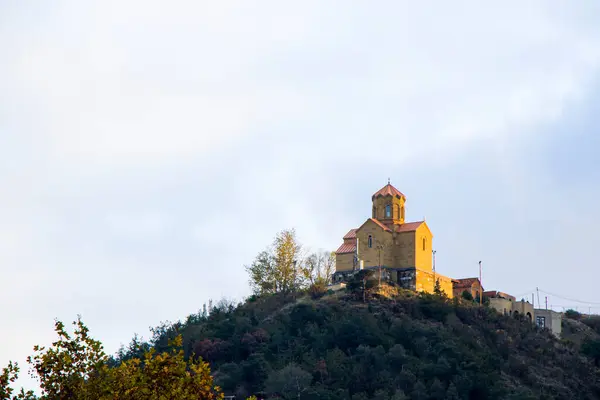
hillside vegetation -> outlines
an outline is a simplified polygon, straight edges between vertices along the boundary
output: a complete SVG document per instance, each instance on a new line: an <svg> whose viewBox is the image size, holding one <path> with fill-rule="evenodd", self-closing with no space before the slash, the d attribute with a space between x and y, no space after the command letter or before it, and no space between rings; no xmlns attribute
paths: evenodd
<svg viewBox="0 0 600 400"><path fill-rule="evenodd" d="M222 303L206 313L190 316L186 322L156 328L151 344L134 343L117 357L116 363L135 355L136 349L151 345L160 351L168 348L167 341L178 334L182 335L186 355L197 354L210 363L216 382L225 393L240 398L253 394L270 398L301 399L600 399L600 375L592 360L582 356L576 347L525 321L503 316L488 308L435 295L418 295L393 289L398 295L378 296L372 293L364 304L359 293L335 293L315 299L308 295L278 294L253 297L245 303L237 305Z"/></svg>

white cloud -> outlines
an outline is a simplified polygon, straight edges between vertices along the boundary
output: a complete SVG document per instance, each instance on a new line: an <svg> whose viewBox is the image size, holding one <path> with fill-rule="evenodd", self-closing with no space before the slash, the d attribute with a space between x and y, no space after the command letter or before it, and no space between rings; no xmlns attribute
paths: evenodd
<svg viewBox="0 0 600 400"><path fill-rule="evenodd" d="M191 158L284 123L303 125L307 131L293 134L284 131L279 134L324 140L324 146L340 146L352 157L367 143L366 137L375 130L381 141L406 143L412 150L407 156L424 152L433 140L442 148L484 138L499 139L515 133L514 125L536 123L560 112L561 105L582 91L598 67L598 32L579 31L576 18L568 19L537 6L520 7L520 18L516 18L512 7L475 7L470 14L461 14L459 6L439 7L434 14L428 6L392 6L386 16L362 6L338 10L329 7L292 9L273 3L266 9L179 2L167 8L158 3L141 7L136 3L114 3L97 9L71 3L41 26L50 31L30 45L15 51L14 79L43 106L37 118L56 158L82 162L124 163L151 162L164 158ZM332 130L344 130L344 139L311 131L311 123L320 124L329 119ZM498 21L511 20L510 25L490 22L491 14ZM378 24L364 23L369 17Z"/></svg>

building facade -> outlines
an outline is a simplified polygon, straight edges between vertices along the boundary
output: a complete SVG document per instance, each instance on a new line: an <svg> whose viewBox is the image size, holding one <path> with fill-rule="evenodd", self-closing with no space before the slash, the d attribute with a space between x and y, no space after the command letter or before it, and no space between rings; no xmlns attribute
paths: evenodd
<svg viewBox="0 0 600 400"><path fill-rule="evenodd" d="M556 337L560 338L562 333L562 313L556 312L552 310L542 309L535 309L535 324L541 328L549 329Z"/></svg>
<svg viewBox="0 0 600 400"><path fill-rule="evenodd" d="M483 288L478 278L464 278L460 279L453 279L453 292L455 297L460 297L465 291L469 293L472 297L474 299L478 301L480 296L483 292Z"/></svg>
<svg viewBox="0 0 600 400"><path fill-rule="evenodd" d="M372 195L372 205L371 216L360 227L350 230L343 238L343 242L336 252L336 272L334 277L335 281L342 281L360 269L375 269L384 271L385 276L405 288L417 291L433 292L436 280L447 296L453 297L452 279L438 273L433 269L432 256L432 246L433 234L425 221L405 222L405 211L406 197L389 183Z"/></svg>
<svg viewBox="0 0 600 400"><path fill-rule="evenodd" d="M517 317L520 315L527 320L533 323L534 322L535 312L532 304L525 300L517 301L515 297L505 293L497 291L487 291L482 294L489 302L489 306L495 309L504 315Z"/></svg>

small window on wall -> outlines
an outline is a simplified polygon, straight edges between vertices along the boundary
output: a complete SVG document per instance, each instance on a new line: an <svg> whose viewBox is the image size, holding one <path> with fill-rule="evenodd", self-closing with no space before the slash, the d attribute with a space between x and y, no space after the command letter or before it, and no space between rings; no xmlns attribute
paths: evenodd
<svg viewBox="0 0 600 400"><path fill-rule="evenodd" d="M427 242L426 238L423 238L422 241L422 248L424 252L426 249Z"/></svg>
<svg viewBox="0 0 600 400"><path fill-rule="evenodd" d="M536 322L537 326L542 327L540 328L545 328L545 317L537 316L536 318Z"/></svg>
<svg viewBox="0 0 600 400"><path fill-rule="evenodd" d="M387 204L389 205L386 205L385 210L385 217L387 218L391 218L391 205Z"/></svg>
<svg viewBox="0 0 600 400"><path fill-rule="evenodd" d="M369 235L368 238L368 248L372 248L372 240L373 242L372 238L373 239L371 235Z"/></svg>

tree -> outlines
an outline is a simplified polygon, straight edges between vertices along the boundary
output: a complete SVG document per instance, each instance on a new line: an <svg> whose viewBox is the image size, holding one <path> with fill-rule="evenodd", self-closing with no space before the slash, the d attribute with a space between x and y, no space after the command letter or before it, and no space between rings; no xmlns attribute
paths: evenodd
<svg viewBox="0 0 600 400"><path fill-rule="evenodd" d="M25 392L22 388L18 395L12 396L14 390L9 386L14 383L18 377L19 369L18 364L16 363L9 362L8 366L3 369L0 375L0 399L29 400L34 400L35 398L34 393L31 391Z"/></svg>
<svg viewBox="0 0 600 400"><path fill-rule="evenodd" d="M441 285L440 284L439 279L436 279L434 287L434 294L438 295L442 295Z"/></svg>
<svg viewBox="0 0 600 400"><path fill-rule="evenodd" d="M290 293L300 288L303 282L302 265L300 258L301 247L296 238L295 229L280 231L276 236L272 245L258 255L252 264L245 267L250 277L250 284L255 294L284 293Z"/></svg>
<svg viewBox="0 0 600 400"><path fill-rule="evenodd" d="M462 298L469 301L473 301L473 297L471 292L467 290L464 290L461 295Z"/></svg>
<svg viewBox="0 0 600 400"><path fill-rule="evenodd" d="M361 270L356 273L348 280L347 285L347 290L359 299L365 302L367 297L367 292L375 286L373 277L375 273L373 270Z"/></svg>
<svg viewBox="0 0 600 400"><path fill-rule="evenodd" d="M459 400L460 398L456 387L453 382L451 382L448 387L446 393L446 400Z"/></svg>
<svg viewBox="0 0 600 400"><path fill-rule="evenodd" d="M267 250L265 250L258 254L255 260L250 266L246 266L246 269L250 276L250 284L252 289L255 294L262 294L275 293L277 292L276 275L276 267L273 255Z"/></svg>
<svg viewBox="0 0 600 400"><path fill-rule="evenodd" d="M391 399L392 400L407 400L408 398L403 390L399 389L397 389Z"/></svg>
<svg viewBox="0 0 600 400"><path fill-rule="evenodd" d="M296 238L295 229L281 231L276 237L274 245L275 249L274 257L275 261L275 281L280 292L286 293L295 291L299 285L301 265L300 260L298 260L301 248Z"/></svg>
<svg viewBox="0 0 600 400"><path fill-rule="evenodd" d="M12 394L13 390L9 385L14 382L17 378L19 370L18 365L14 364L10 362L7 367L3 368L2 374L0 374L0 399L10 399Z"/></svg>
<svg viewBox="0 0 600 400"><path fill-rule="evenodd" d="M133 357L113 367L109 366L109 359L104 352L101 343L89 336L89 331L79 317L73 324L75 327L73 336L66 332L64 324L59 321L55 321L55 331L59 337L49 348L34 346L35 355L27 358L39 382L42 394L41 399L47 400L78 399L107 399L139 400L148 398L182 400L218 400L223 398L220 388L214 385L209 365L200 358L185 359L182 347L182 337L178 336L169 343L172 351L159 353L153 348L145 352L142 358ZM0 399L10 399L13 390L7 386L17 380L18 367L10 362L0 376ZM21 388L20 394L12 397L13 400L32 400L36 398L32 392L25 393Z"/></svg>
<svg viewBox="0 0 600 400"><path fill-rule="evenodd" d="M102 344L89 336L89 331L80 318L73 322L74 328L74 336L69 335L61 321L55 321L55 330L59 339L49 348L34 346L34 356L28 357L28 362L36 373L43 395L50 399L73 399L86 398L90 391L97 395L101 386L99 382L102 378L108 358L103 349Z"/></svg>
<svg viewBox="0 0 600 400"><path fill-rule="evenodd" d="M586 355L592 359L597 367L600 367L600 340L596 340L587 338L583 343L581 349L582 353Z"/></svg>
<svg viewBox="0 0 600 400"><path fill-rule="evenodd" d="M579 320L581 319L581 315L578 311L571 309L567 309L564 314L566 318L572 319L575 320Z"/></svg>
<svg viewBox="0 0 600 400"><path fill-rule="evenodd" d="M170 342L171 351L158 354L152 349L145 353L143 360L136 358L124 362L117 367L108 371L109 394L111 398L138 400L146 398L161 399L195 400L195 399L212 400L222 399L223 395L219 387L214 385L209 365L202 358L194 357L186 361L182 347L182 337L178 336Z"/></svg>
<svg viewBox="0 0 600 400"><path fill-rule="evenodd" d="M432 384L430 385L429 392L430 398L442 400L446 398L446 389L440 380L436 377L435 379L434 377Z"/></svg>
<svg viewBox="0 0 600 400"><path fill-rule="evenodd" d="M335 271L335 252L320 251L311 254L306 259L303 264L302 272L304 277L311 285L318 284L326 286L331 283L332 276Z"/></svg>
<svg viewBox="0 0 600 400"><path fill-rule="evenodd" d="M280 396L284 399L299 399L304 392L310 387L312 380L312 375L295 364L289 364L281 370L274 371L270 374L266 382L266 388L269 393Z"/></svg>
<svg viewBox="0 0 600 400"><path fill-rule="evenodd" d="M424 400L428 398L428 392L426 387L422 381L417 381L411 393L411 398L415 400Z"/></svg>

